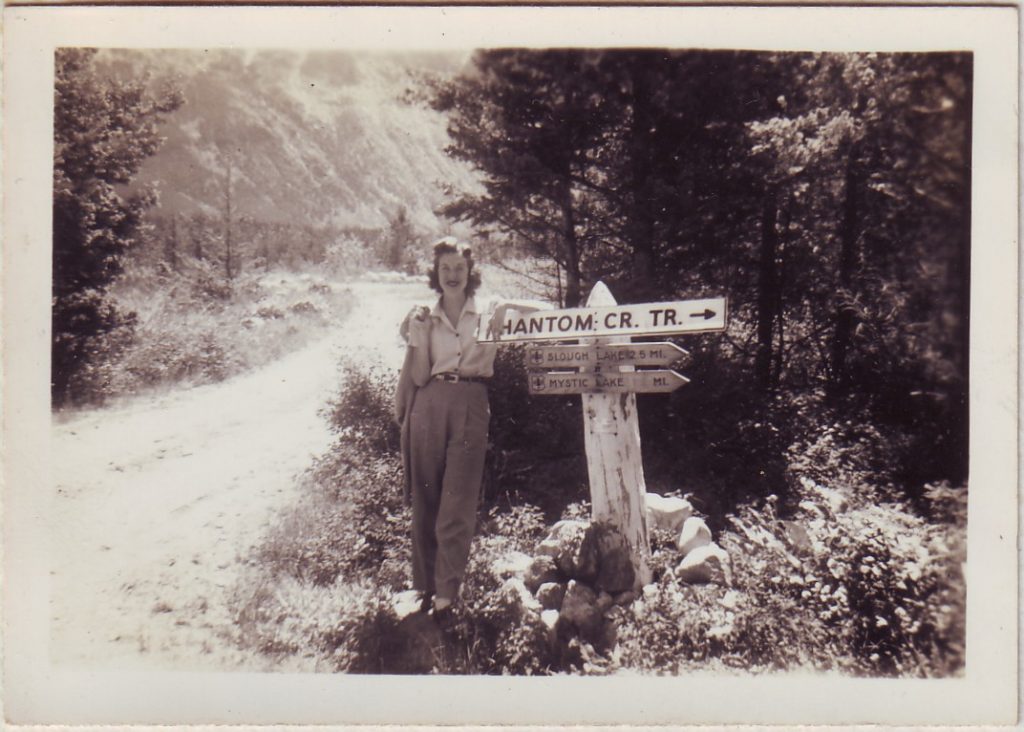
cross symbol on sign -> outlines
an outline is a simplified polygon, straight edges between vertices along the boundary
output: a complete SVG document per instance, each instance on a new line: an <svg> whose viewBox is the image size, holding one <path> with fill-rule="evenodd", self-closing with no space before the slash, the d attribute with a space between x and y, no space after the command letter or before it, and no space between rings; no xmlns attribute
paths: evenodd
<svg viewBox="0 0 1024 732"><path fill-rule="evenodd" d="M531 353L531 360L535 363L540 364L543 360L543 354L540 350L536 350Z"/></svg>
<svg viewBox="0 0 1024 732"><path fill-rule="evenodd" d="M539 391L544 389L546 384L546 380L544 376L535 376L533 378L532 385L535 391Z"/></svg>

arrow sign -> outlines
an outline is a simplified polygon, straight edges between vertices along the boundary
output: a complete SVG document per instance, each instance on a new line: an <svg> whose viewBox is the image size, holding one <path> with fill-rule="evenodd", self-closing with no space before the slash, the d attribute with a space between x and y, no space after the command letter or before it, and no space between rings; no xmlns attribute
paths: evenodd
<svg viewBox="0 0 1024 732"><path fill-rule="evenodd" d="M550 340L571 340L590 337L627 337L720 331L725 330L727 322L727 300L723 297L705 299L602 307L543 310L521 315L511 310L498 337L486 337L483 326L477 335L479 342L508 342Z"/></svg>
<svg viewBox="0 0 1024 732"><path fill-rule="evenodd" d="M687 351L669 342L620 344L533 346L526 350L526 361L528 369L545 369L574 368L585 371L622 366L663 366L668 365L687 355Z"/></svg>
<svg viewBox="0 0 1024 732"><path fill-rule="evenodd" d="M592 394L635 392L643 393L670 392L689 382L686 377L672 370L663 369L634 372L594 373L590 372L548 372L540 374L531 374L528 380L529 392L536 395Z"/></svg>

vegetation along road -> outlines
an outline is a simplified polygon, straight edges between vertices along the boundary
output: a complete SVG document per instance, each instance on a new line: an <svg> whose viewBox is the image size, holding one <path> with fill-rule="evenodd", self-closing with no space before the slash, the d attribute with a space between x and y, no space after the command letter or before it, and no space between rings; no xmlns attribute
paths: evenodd
<svg viewBox="0 0 1024 732"><path fill-rule="evenodd" d="M394 325L411 306L428 295L422 282L360 282L348 284L356 299L349 318L330 335L262 369L219 383L135 400L124 406L82 412L54 423L53 448L56 493L53 518L52 565L53 661L106 666L229 668L262 663L233 649L224 637L232 622L225 604L225 593L249 562L247 555L275 514L295 498L298 474L331 443L329 427L318 413L337 385L339 356L394 364L400 353Z"/></svg>

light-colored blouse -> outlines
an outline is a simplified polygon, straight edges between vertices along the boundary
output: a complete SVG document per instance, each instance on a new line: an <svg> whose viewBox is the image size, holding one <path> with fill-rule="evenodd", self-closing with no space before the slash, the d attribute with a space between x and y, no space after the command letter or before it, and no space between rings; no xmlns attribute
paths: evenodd
<svg viewBox="0 0 1024 732"><path fill-rule="evenodd" d="M466 299L457 323L451 323L443 310L440 297L429 315L432 320L429 337L429 352L432 376L442 373L453 373L465 376L490 378L494 372L494 362L498 346L494 343L481 343L477 341L478 331L487 327L487 322L482 316L493 311L497 301L486 297L479 305L474 295ZM423 347L424 343L417 342L410 333L412 346Z"/></svg>

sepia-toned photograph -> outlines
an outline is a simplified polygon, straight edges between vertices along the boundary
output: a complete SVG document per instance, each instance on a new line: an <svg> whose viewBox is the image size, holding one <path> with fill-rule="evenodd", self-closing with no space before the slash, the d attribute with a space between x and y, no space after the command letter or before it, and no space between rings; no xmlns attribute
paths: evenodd
<svg viewBox="0 0 1024 732"><path fill-rule="evenodd" d="M976 356L989 321L979 316L978 254L994 242L978 238L978 52L968 44L890 49L615 42L519 43L496 40L395 46L148 43L53 42L49 107L52 147L45 232L45 347L47 482L36 572L46 575L39 660L57 674L177 674L378 680L485 677L650 684L697 676L726 684L808 678L830 683L970 681L968 574L978 498L996 487L978 483L979 382L992 364ZM319 721L357 721L349 709ZM1017 507L1011 484L998 505ZM1015 533L1000 551L1012 562Z"/></svg>

